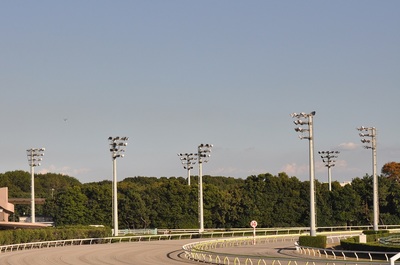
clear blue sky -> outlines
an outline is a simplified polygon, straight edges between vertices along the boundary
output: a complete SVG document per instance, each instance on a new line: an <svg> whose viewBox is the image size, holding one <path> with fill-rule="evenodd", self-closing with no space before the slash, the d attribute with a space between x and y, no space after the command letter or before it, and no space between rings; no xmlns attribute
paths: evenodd
<svg viewBox="0 0 400 265"><path fill-rule="evenodd" d="M333 180L346 181L372 173L371 150L363 150L356 126L375 126L378 131L378 173L385 162L400 161L400 103L400 1L251 1L219 0L186 1L182 0L110 1L2 1L0 12L0 105L1 137L0 172L29 169L25 150L32 147L46 147L43 164L35 171L67 174L85 182L111 180L112 164L107 138L111 136L130 136L125 158L118 160L118 179L134 176L187 176L176 154L182 152L195 152L199 143L214 144L211 160L203 168L203 174L242 178L268 172L275 175L283 171L302 180L308 180L308 140L299 140L290 113L317 111L314 120L315 151L336 150L342 151L332 172ZM316 178L323 183L327 180L327 171L316 154ZM197 176L197 165L192 173Z"/></svg>

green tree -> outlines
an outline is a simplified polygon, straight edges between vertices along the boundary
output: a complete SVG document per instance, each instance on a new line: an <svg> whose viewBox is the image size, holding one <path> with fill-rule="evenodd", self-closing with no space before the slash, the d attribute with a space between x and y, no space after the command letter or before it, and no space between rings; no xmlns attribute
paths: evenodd
<svg viewBox="0 0 400 265"><path fill-rule="evenodd" d="M256 176L255 175L247 177L244 183L243 188L243 195L241 204L243 209L242 210L243 214L239 222L242 227L248 227L251 220L257 220L259 227L268 227L271 223L271 217L270 213L272 212L274 202L269 200L265 195L267 191L266 177L265 174Z"/></svg>
<svg viewBox="0 0 400 265"><path fill-rule="evenodd" d="M63 191L70 187L75 186L83 186L76 178L61 174L49 173L44 174L39 174L35 175L35 192L38 197L47 198L51 198L55 194Z"/></svg>
<svg viewBox="0 0 400 265"><path fill-rule="evenodd" d="M332 190L329 197L331 202L333 213L331 217L333 219L329 225L341 226L350 225L360 225L363 223L358 221L359 217L363 215L362 207L362 202L361 198L353 188L351 185L346 185L342 188L338 183L332 185Z"/></svg>
<svg viewBox="0 0 400 265"><path fill-rule="evenodd" d="M269 200L273 200L275 202L271 213L272 219L272 223L268 226L303 226L303 215L307 210L308 206L306 205L304 200L301 196L301 194L306 192L306 189L298 179L294 177L289 177L286 173L280 172L277 177L269 176L267 182L271 189L267 195Z"/></svg>
<svg viewBox="0 0 400 265"><path fill-rule="evenodd" d="M378 193L379 197L379 220L381 224L398 224L400 220L399 215L400 205L398 204L399 198L399 191L397 190L399 187L399 181L395 178L389 178L382 176L378 178L378 184L379 189Z"/></svg>
<svg viewBox="0 0 400 265"><path fill-rule="evenodd" d="M87 208L88 203L88 199L82 191L80 186L73 186L75 187L70 187L56 196L55 201L56 208L55 212L54 221L57 226L62 225L76 225L80 224L85 225L89 225L91 220L87 217L94 213Z"/></svg>
<svg viewBox="0 0 400 265"><path fill-rule="evenodd" d="M0 174L0 186L3 187L8 187L9 195L12 198L28 198L30 197L31 187L31 177L30 173L23 171L20 170L16 171L11 171Z"/></svg>
<svg viewBox="0 0 400 265"><path fill-rule="evenodd" d="M372 225L373 223L373 187L372 182L373 184L372 176L367 175L362 178L356 178L352 180L351 185L351 186L354 190L360 197L360 205L361 203L360 216L358 217L358 221L362 224L367 225Z"/></svg>
<svg viewBox="0 0 400 265"><path fill-rule="evenodd" d="M152 225L149 215L150 210L144 201L137 184L134 182L126 182L124 181L118 184L119 195L118 199L119 217L119 221L121 228L139 229L140 228L150 228Z"/></svg>
<svg viewBox="0 0 400 265"><path fill-rule="evenodd" d="M90 210L91 214L87 216L87 223L95 225L101 225L112 226L112 215L110 214L112 211L112 185L111 181L103 181L98 183L87 183L82 186L82 191L87 199L86 206L88 210Z"/></svg>

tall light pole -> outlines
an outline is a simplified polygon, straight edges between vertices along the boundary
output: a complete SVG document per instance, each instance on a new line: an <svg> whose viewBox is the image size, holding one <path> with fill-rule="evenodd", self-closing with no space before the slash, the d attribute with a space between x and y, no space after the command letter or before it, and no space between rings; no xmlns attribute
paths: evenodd
<svg viewBox="0 0 400 265"><path fill-rule="evenodd" d="M210 156L211 148L214 146L211 144L200 144L198 147L198 151L197 155L198 155L199 176L199 227L199 233L205 232L204 231L204 223L203 204L203 197L202 176L202 164L208 162L208 160Z"/></svg>
<svg viewBox="0 0 400 265"><path fill-rule="evenodd" d="M116 136L118 137L110 137L108 138L110 146L110 151L112 155L113 165L113 189L112 193L113 197L113 218L114 232L114 236L118 236L118 211L117 190L117 172L116 159L119 157L123 158L124 156L125 148L127 145L128 137L120 137Z"/></svg>
<svg viewBox="0 0 400 265"><path fill-rule="evenodd" d="M328 169L328 179L329 191L333 190L332 189L331 184L331 167L334 167L335 165L336 160L334 160L338 157L337 154L341 153L338 151L319 151L317 152L322 155L321 156L323 162Z"/></svg>
<svg viewBox="0 0 400 265"><path fill-rule="evenodd" d="M187 172L187 181L189 186L191 185L190 180L190 170L193 169L193 166L196 162L197 157L194 156L197 154L189 153L185 153L183 154L181 153L176 154L179 156L182 164L185 170L186 168Z"/></svg>
<svg viewBox="0 0 400 265"><path fill-rule="evenodd" d="M35 196L34 177L34 167L42 165L40 163L41 160L42 162L42 156L44 156L44 154L45 148L32 148L25 151L27 151L28 162L30 167L31 175L31 223L35 223Z"/></svg>
<svg viewBox="0 0 400 265"><path fill-rule="evenodd" d="M316 112L314 111L308 114L303 112L299 113L292 113L290 117L297 119L294 121L295 125L300 125L298 126L307 125L309 128L296 127L294 131L302 133L299 136L300 139L309 139L309 170L310 178L309 176L310 188L310 236L316 236L316 228L315 207L315 203L314 184L315 180L314 171L314 158L313 135L313 118ZM306 135L302 134L306 132Z"/></svg>
<svg viewBox="0 0 400 265"><path fill-rule="evenodd" d="M373 215L374 213L373 222L373 230L378 231L379 208L378 187L377 169L376 138L376 128L374 127L366 127L362 126L356 129L360 131L359 136L362 138L361 141L364 145L364 148L373 150L372 151L373 176ZM367 137L371 139L367 139L364 137Z"/></svg>

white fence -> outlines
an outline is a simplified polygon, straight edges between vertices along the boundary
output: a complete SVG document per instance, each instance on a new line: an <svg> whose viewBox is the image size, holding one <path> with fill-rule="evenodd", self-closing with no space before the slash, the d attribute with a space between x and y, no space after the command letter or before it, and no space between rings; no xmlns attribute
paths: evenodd
<svg viewBox="0 0 400 265"><path fill-rule="evenodd" d="M161 240L168 240L179 239L192 238L193 234L175 234L173 235L155 235L133 236L110 237L100 238L71 239L65 240L47 241L15 244L0 246L0 252L7 252L20 250L42 248L59 247L76 245L109 244L113 243L132 242L154 241Z"/></svg>
<svg viewBox="0 0 400 265"><path fill-rule="evenodd" d="M340 260L371 261L381 261L383 260L389 262L390 258L399 252L388 252L366 251L348 251L344 250L326 249L313 248L303 247L299 246L299 253L306 255L306 256L315 257L319 259L323 258L326 259Z"/></svg>
<svg viewBox="0 0 400 265"><path fill-rule="evenodd" d="M347 264L360 264L366 262L372 262L382 264L388 264L391 257L395 256L397 252L356 251L349 251L329 249L308 248L297 245L298 235L271 235L267 236L256 236L255 242L253 237L212 240L197 242L189 244L183 246L184 251L187 258L194 261L216 264L268 264L289 265L294 262L294 265L315 263L328 264L344 263ZM295 248L298 255L295 258L273 257L254 255L245 255L225 253L220 249L226 247L237 247L256 244L257 245L278 242L287 242L293 242L293 253ZM343 234L331 235L327 237L328 243L338 243L342 239L361 233L361 230L350 234Z"/></svg>

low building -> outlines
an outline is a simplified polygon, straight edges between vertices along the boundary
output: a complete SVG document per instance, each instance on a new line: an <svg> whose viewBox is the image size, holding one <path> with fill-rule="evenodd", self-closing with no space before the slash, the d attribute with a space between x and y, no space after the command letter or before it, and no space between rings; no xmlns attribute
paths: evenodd
<svg viewBox="0 0 400 265"><path fill-rule="evenodd" d="M10 214L14 213L14 204L8 202L8 187L3 187L1 188L0 189L0 222L8 222L8 217L9 219Z"/></svg>
<svg viewBox="0 0 400 265"><path fill-rule="evenodd" d="M1 187L0 190L0 229L7 229L28 228L43 228L48 226L47 224L39 223L30 223L10 222L8 221L10 214L14 214L14 204L13 204L9 202L8 193L8 187Z"/></svg>

